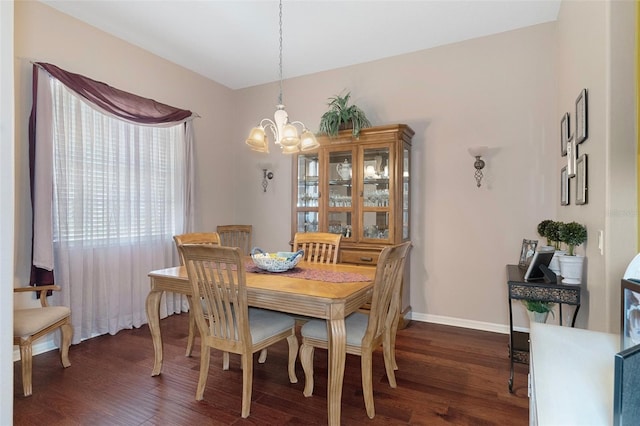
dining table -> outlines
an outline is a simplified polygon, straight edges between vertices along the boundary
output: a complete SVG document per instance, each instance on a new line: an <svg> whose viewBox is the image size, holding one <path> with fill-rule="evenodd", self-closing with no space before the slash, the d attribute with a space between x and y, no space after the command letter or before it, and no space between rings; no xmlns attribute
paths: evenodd
<svg viewBox="0 0 640 426"><path fill-rule="evenodd" d="M357 310L370 300L373 289L373 281L376 270L375 266L345 264L325 264L301 262L293 269L284 272L272 273L258 269L249 256L245 261L247 298L249 306L273 310L303 316L325 319L327 324L328 342L328 382L327 395L328 425L340 425L342 391L346 353L346 340L345 317ZM163 361L163 348L160 323L159 307L163 292L167 291L191 296L192 288L184 265L149 272L150 290L146 300L146 312L153 343L155 359L151 376L158 376L161 372Z"/></svg>

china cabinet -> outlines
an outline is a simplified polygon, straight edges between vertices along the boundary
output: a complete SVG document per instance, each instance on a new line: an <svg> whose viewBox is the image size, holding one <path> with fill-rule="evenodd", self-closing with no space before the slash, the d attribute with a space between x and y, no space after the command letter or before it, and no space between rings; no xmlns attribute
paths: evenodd
<svg viewBox="0 0 640 426"><path fill-rule="evenodd" d="M350 130L341 131L337 137L318 137L320 146L317 150L295 154L293 161L292 240L296 232L326 232L342 234L339 263L376 264L380 251L386 246L410 240L410 169L411 141L414 131L404 123L363 129L358 138L354 138ZM408 301L408 272L405 272L402 311L403 317L410 309Z"/></svg>

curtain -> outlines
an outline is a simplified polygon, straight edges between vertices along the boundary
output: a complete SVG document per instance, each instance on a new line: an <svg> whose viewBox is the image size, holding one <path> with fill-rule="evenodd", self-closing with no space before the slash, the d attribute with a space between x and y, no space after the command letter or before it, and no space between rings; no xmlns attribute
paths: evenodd
<svg viewBox="0 0 640 426"><path fill-rule="evenodd" d="M49 64L35 64L34 99L32 117L34 163L32 185L34 220L33 270L47 271L63 289L59 296L61 303L71 308L74 333L73 343L104 333L114 334L125 328L138 327L146 322L144 303L149 289L148 271L178 264L172 235L190 231L193 219L192 196L192 113L129 94L79 75L70 73ZM166 294L161 305L161 317L188 309L185 298L180 295Z"/></svg>

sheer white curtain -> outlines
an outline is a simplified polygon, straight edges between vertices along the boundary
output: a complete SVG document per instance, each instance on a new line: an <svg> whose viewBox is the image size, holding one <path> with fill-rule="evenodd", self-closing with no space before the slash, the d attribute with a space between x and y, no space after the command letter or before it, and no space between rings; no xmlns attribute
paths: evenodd
<svg viewBox="0 0 640 426"><path fill-rule="evenodd" d="M146 322L145 300L149 290L148 271L178 265L172 236L188 229L191 212L188 180L191 148L187 136L191 121L167 127L137 125L110 116L92 107L56 79L46 78L50 83L52 120L53 210L53 258L56 282L62 287L61 298L63 303L71 308L74 331L73 343L104 333L114 334L122 329L140 326ZM188 309L184 296L166 294L161 307L161 317ZM38 105L44 92L40 91Z"/></svg>

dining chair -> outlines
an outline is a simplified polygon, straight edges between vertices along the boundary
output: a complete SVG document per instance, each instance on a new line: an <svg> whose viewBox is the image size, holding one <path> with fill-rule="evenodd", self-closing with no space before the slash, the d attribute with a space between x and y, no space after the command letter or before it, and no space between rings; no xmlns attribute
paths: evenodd
<svg viewBox="0 0 640 426"><path fill-rule="evenodd" d="M219 225L216 230L219 234L222 246L235 247L241 248L243 255L248 255L251 253L252 233L252 225Z"/></svg>
<svg viewBox="0 0 640 426"><path fill-rule="evenodd" d="M67 306L49 306L46 297L48 291L61 291L60 287L56 285L46 285L46 286L14 288L14 293L29 292L39 292L40 302L41 307L14 309L13 327L14 335L14 345L19 345L21 363L23 390L24 396L30 396L32 392L32 344L39 338L60 329L61 333L60 351L61 363L66 368L71 365L69 360L68 353L73 333L70 316L71 312Z"/></svg>
<svg viewBox="0 0 640 426"><path fill-rule="evenodd" d="M195 400L202 400L209 370L210 348L241 355L241 364L243 375L242 408L241 414L244 419L249 416L251 400L253 371L253 354L279 341L286 339L289 346L288 369L290 383L298 383L295 371L295 362L297 357L298 343L295 333L295 322L293 318L283 313L248 307L244 258L239 248L187 244L182 246L186 267L194 298L202 298L203 304L194 304L194 314L201 337L201 351L200 370ZM213 320L206 321L205 310ZM227 371L228 366L222 368Z"/></svg>
<svg viewBox="0 0 640 426"><path fill-rule="evenodd" d="M346 353L361 356L361 368L363 395L368 418L373 418L375 414L372 381L372 355L374 350L382 344L385 368L389 384L393 389L397 386L394 372L397 368L394 355L395 335L399 319L400 295L405 262L412 242L406 242L398 245L385 247L382 251L377 264L373 287L371 309L368 315L358 311L345 318L346 336ZM305 375L304 395L309 398L312 394L314 385L313 374L313 357L315 348L328 349L326 320L311 319L301 327L302 343L300 350L300 357Z"/></svg>
<svg viewBox="0 0 640 426"><path fill-rule="evenodd" d="M180 259L180 263L183 267L185 264L183 254L181 248L183 244L198 244L221 245L221 240L219 234L216 232L202 232L198 233L187 233L173 236ZM187 300L189 305L189 328L186 352L186 356L191 356L192 354L195 339L196 327L195 320L193 314L193 299L191 296L187 296ZM226 355L223 362L228 363L228 355Z"/></svg>
<svg viewBox="0 0 640 426"><path fill-rule="evenodd" d="M294 237L293 251L304 250L304 256L302 260L314 263L337 263L340 243L343 234L338 234L319 232L297 232Z"/></svg>

